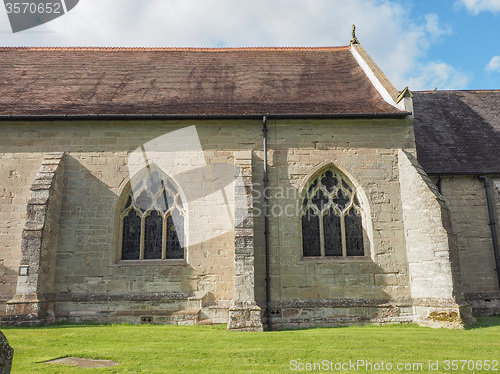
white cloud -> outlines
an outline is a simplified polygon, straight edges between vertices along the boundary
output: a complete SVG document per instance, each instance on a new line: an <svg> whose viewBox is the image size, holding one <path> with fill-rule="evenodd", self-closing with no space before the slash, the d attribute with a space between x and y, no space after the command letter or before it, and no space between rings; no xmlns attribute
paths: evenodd
<svg viewBox="0 0 500 374"><path fill-rule="evenodd" d="M450 35L452 33L452 29L448 26L446 26L446 25L442 27L439 23L439 18L437 14L432 13L425 16L425 22L426 20L425 28L428 34L433 38L438 38L446 35Z"/></svg>
<svg viewBox="0 0 500 374"><path fill-rule="evenodd" d="M485 70L492 72L500 72L500 56L494 56L487 65Z"/></svg>
<svg viewBox="0 0 500 374"><path fill-rule="evenodd" d="M421 66L415 71L415 75L409 79L409 86L414 90L427 90L436 88L445 90L450 89L465 89L470 81L471 77L448 64L441 62L430 62L432 63L425 64Z"/></svg>
<svg viewBox="0 0 500 374"><path fill-rule="evenodd" d="M496 13L500 11L500 0L460 0L460 3L466 7L470 11L475 14L485 11L489 12Z"/></svg>
<svg viewBox="0 0 500 374"><path fill-rule="evenodd" d="M409 7L391 0L352 0L348 2L340 0L256 0L252 1L234 0L81 0L79 4L68 14L46 24L24 32L12 35L5 12L0 11L0 45L73 46L245 46L308 46L347 45L351 37L351 26L356 23L358 39L397 88L401 89L408 84L410 77L416 80L416 72L427 72L424 65L426 49L452 31L448 28L440 27L438 15L429 14L421 24L412 20Z"/></svg>

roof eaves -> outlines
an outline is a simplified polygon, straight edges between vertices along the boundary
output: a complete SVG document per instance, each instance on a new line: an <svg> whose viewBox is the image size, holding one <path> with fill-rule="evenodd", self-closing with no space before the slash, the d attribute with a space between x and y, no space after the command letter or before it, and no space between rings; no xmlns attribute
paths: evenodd
<svg viewBox="0 0 500 374"><path fill-rule="evenodd" d="M53 114L23 115L0 115L0 121L34 121L57 120L131 120L192 120L215 119L256 119L265 116L269 119L375 119L379 118L388 119L403 119L412 113L400 111L389 113L271 113L225 114L117 114L113 113L107 114L67 114L63 115Z"/></svg>

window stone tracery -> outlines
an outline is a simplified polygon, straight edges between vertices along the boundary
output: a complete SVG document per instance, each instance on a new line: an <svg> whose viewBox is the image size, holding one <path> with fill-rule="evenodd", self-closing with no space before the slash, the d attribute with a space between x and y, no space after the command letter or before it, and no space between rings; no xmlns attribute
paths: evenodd
<svg viewBox="0 0 500 374"><path fill-rule="evenodd" d="M158 171L153 171L135 183L128 194L127 201L121 215L122 232L121 245L121 260L150 260L173 259L184 259L185 235L184 227L186 214L179 190L167 176Z"/></svg>
<svg viewBox="0 0 500 374"><path fill-rule="evenodd" d="M308 185L303 199L301 211L303 257L341 257L364 256L363 230L360 204L356 194L356 189L345 176L332 169L327 169L322 172L312 179Z"/></svg>

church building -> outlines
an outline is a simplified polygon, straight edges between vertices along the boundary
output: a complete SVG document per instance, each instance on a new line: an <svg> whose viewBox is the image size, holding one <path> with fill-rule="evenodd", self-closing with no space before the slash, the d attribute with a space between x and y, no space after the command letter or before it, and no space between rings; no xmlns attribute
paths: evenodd
<svg viewBox="0 0 500 374"><path fill-rule="evenodd" d="M228 323L228 329L249 331L367 323L417 323L424 326L461 328L474 322L474 316L500 313L498 226L500 215L500 91L397 91L355 38L343 47L281 48L0 48L0 324L21 325L71 321L192 324Z"/></svg>

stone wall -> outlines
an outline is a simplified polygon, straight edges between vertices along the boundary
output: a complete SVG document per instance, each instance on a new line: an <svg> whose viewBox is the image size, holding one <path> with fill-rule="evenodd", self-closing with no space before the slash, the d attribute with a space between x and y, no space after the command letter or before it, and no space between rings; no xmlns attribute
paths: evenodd
<svg viewBox="0 0 500 374"><path fill-rule="evenodd" d="M489 223L488 210L484 185L483 181L476 176L450 176L444 175L441 179L441 189L450 211L453 231L456 233L458 246L464 291L467 301L472 303L474 313L478 315L500 313L500 293L495 265L495 260ZM496 220L497 224L497 232L500 233L500 229L498 225L500 214L500 204L493 182L492 185L492 193L497 212ZM437 177L433 179L437 182Z"/></svg>
<svg viewBox="0 0 500 374"><path fill-rule="evenodd" d="M18 173L24 177L16 184L2 185L4 195L21 194L18 223L3 228L12 241L2 252L12 279L11 286L2 295L6 301L13 295L21 241L21 233L29 188L44 156L36 158L37 152L66 151L54 285L53 290L45 296L54 303L54 319L172 323L227 322L230 308L234 311L238 297L249 302L233 314L237 323L249 313L253 319L265 308L265 262L262 193L263 162L261 121L210 121L51 122L3 123L0 127L1 136L26 141L2 144L3 158L13 161L1 166L4 173ZM412 123L401 120L270 120L269 124L269 144L270 230L272 322L274 328L366 322L405 322L414 320L413 314L398 161L400 148L414 149ZM190 239L185 261L120 261L120 214L128 189L130 156L137 150L146 152L152 163L161 163L165 150L156 140L165 136L173 139L168 146L176 148L176 176L187 193L205 189L223 200L222 210L199 197L187 200L188 210L206 214L188 219ZM303 188L321 169L334 166L357 187L363 211L366 256L361 259L338 258L303 259L300 219L298 214ZM236 231L225 226L229 217L234 222L245 209L237 203L243 196L219 174L228 165L234 178L235 166L244 170L243 184L253 181L253 235L249 232L250 222L241 221ZM172 135L174 131L195 125L202 153L183 150L184 138ZM11 203L4 199L0 205L0 212L10 218ZM255 306L252 302L252 292L243 288L255 282ZM255 270L254 276L246 277L240 271L250 271ZM202 160L209 165L191 169Z"/></svg>
<svg viewBox="0 0 500 374"><path fill-rule="evenodd" d="M398 146L413 146L413 134L409 125L403 122L374 121L368 124L363 121L355 121L351 124L340 121L332 123L320 121L269 121L269 158L271 285L271 317L273 328L323 326L371 321L384 322L399 322L411 320L406 257L398 170L397 166ZM302 252L301 222L298 211L302 203L302 192L306 185L319 171L328 166L333 166L345 174L358 188L365 215L366 257L362 259L339 258L303 259ZM258 151L254 157L254 173L256 184L254 209L262 214L256 216L256 269L257 299L261 307L265 310L265 267L262 176L262 153Z"/></svg>
<svg viewBox="0 0 500 374"><path fill-rule="evenodd" d="M55 319L141 322L142 317L151 318L153 322L190 322L194 319L226 322L228 309L234 295L234 233L222 227L221 218L212 214L205 217L205 228L211 235L205 236L204 230L189 229L198 237L189 238L196 243L188 247L184 262L152 261L137 263L119 261L120 255L118 245L120 234L119 215L127 188L129 172L128 157L137 148L156 138L186 126L177 122L167 124L154 122L142 127L140 123L128 124L93 123L53 123L3 124L0 129L5 136L24 138L26 133L31 135L26 143L11 143L3 146L4 158L12 161L1 164L6 173L24 176L21 184L1 184L6 196L24 193L29 195L29 189L42 162L43 154L35 160L36 152L66 151L61 207L58 248L56 259L57 268L53 289L46 294L47 300L55 304L54 314ZM3 242L10 246L2 248L2 263L15 259L3 273L9 291L1 294L5 301L11 299L15 291L21 247L21 233L25 222L27 195L16 209L21 210L18 226L10 225L3 230L15 239ZM230 165L231 181L234 177L234 159L232 151L221 151L209 146L201 157L211 165ZM214 190L213 179L207 178L207 170L196 170L186 174L193 189L199 188L199 178L204 179ZM203 127L200 131L202 141L210 143L211 136L224 131L218 125ZM0 208L8 218L1 223L12 222L12 217L7 215L12 209L10 200L3 200ZM236 137L230 133L222 137L230 145ZM184 158L179 163L191 164L192 159ZM194 200L188 203L203 205L203 201ZM234 186L227 186L227 191L234 190ZM235 197L228 194L229 201Z"/></svg>
<svg viewBox="0 0 500 374"><path fill-rule="evenodd" d="M6 315L2 321L8 321L14 324L28 324L54 321L54 304L47 300L47 295L53 290L56 267L56 259L59 235L59 223L62 194L62 178L64 171L63 153L50 153L45 155L43 162L30 189L30 197L27 203L26 214L26 221L23 229L16 292L12 299L7 302Z"/></svg>
<svg viewBox="0 0 500 374"><path fill-rule="evenodd" d="M1 238L0 249L0 317L5 314L6 302L12 298L16 290L20 255L22 234L26 219L26 208L30 193L30 187L35 178L44 156L44 152L32 152L27 145L32 144L31 139L34 133L29 131L24 132L24 127L20 126L21 128L17 130L13 128L8 129L0 128L2 135L0 139L0 229ZM13 150L20 146L19 153Z"/></svg>
<svg viewBox="0 0 500 374"><path fill-rule="evenodd" d="M399 156L400 179L407 253L412 301L416 322L433 327L463 327L474 322L471 309L465 302L462 288L460 266L457 247L456 236L452 231L450 211L445 201L439 193L436 187L425 173L412 154L401 150Z"/></svg>
<svg viewBox="0 0 500 374"><path fill-rule="evenodd" d="M99 320L137 322L144 316L151 317L156 322L184 321L185 316L175 314L180 310L188 311L189 317L196 315L195 319L217 321L227 321L227 308L233 298L234 280L234 232L223 225L224 218L206 209L207 202L200 199L185 201L188 213L186 225L189 238L184 260L120 261L120 214L124 201L123 196L128 190L127 151L111 155L104 154L89 164L85 154L70 154L65 179L64 199L61 214L61 237L58 255L58 270L53 296L56 301L56 317L61 319L80 320L95 319ZM183 193L189 195L190 190L203 189L211 182L204 170L194 170L185 174L186 180L180 183ZM206 151L202 157L211 165L225 164L232 167L232 152ZM196 215L197 221L192 215L203 208L204 216ZM105 183L94 174L104 175ZM111 167L115 170L102 173L102 170ZM235 197L228 191L227 199L231 200ZM112 173L117 179L109 180ZM105 162L105 166L94 163ZM137 147L142 139L137 139ZM165 132L173 130L168 127ZM226 311L221 314L220 308Z"/></svg>

